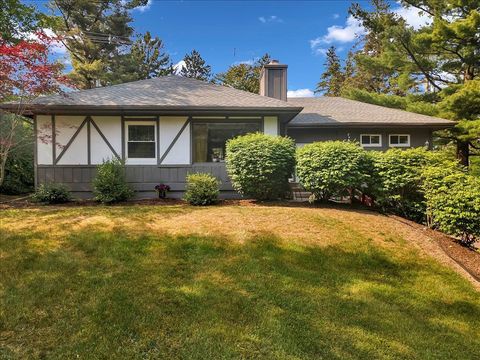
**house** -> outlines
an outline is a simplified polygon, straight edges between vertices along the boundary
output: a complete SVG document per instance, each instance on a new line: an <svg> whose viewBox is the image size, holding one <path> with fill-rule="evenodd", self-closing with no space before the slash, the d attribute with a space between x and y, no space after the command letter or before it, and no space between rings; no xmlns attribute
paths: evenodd
<svg viewBox="0 0 480 360"><path fill-rule="evenodd" d="M155 185L161 182L169 184L172 190L172 196L180 196L185 187L186 174L192 172L208 172L220 179L223 198L236 196L229 181L223 160L225 140L245 133L261 131L267 134L291 136L300 145L314 141L333 140L357 140L367 149L384 149L391 147L432 146L432 131L454 126L451 121L339 98L287 98L287 66L274 61L263 68L259 95L231 88L177 76L162 77L59 95L36 98L27 108L27 114L34 119L36 139L35 152L35 184L57 182L67 184L77 197L90 197L92 188L91 183L98 165L108 158L116 157L125 160L127 179L142 197L153 196ZM8 111L16 108L16 104L2 104L0 108Z"/></svg>

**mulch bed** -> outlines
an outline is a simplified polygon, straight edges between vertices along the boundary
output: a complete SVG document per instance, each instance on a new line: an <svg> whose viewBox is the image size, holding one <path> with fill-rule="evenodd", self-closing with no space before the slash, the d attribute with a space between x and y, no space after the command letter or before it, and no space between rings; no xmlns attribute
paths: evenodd
<svg viewBox="0 0 480 360"><path fill-rule="evenodd" d="M452 238L441 233L439 233L429 229L429 232L435 233L434 237L437 241L440 246L445 253L462 267L473 277L480 282L480 253L478 247L474 247L470 248L464 246L458 242L458 240Z"/></svg>
<svg viewBox="0 0 480 360"><path fill-rule="evenodd" d="M427 234L440 248L447 256L455 262L473 277L476 281L480 283L480 248L479 250L480 243L478 242L471 247L467 247L461 244L459 240L433 229L427 228L423 225L414 222L397 216L393 216L394 218L419 230Z"/></svg>

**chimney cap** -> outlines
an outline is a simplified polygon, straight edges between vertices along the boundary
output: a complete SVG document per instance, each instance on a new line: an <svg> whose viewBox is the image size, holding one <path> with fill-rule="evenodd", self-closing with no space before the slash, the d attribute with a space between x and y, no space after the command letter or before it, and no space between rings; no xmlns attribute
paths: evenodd
<svg viewBox="0 0 480 360"><path fill-rule="evenodd" d="M264 65L264 68L287 68L288 66L286 64L282 64L276 59L271 59L269 63Z"/></svg>
<svg viewBox="0 0 480 360"><path fill-rule="evenodd" d="M279 64L279 60L275 59L273 59L268 63L271 64Z"/></svg>

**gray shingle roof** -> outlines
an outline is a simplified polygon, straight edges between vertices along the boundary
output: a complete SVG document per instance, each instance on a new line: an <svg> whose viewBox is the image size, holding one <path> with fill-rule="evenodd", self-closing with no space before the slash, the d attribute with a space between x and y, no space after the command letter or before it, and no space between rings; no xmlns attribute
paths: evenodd
<svg viewBox="0 0 480 360"><path fill-rule="evenodd" d="M456 125L451 121L443 119L375 105L347 99L338 97L318 97L314 98L289 98L288 102L293 105L305 108L289 123L288 127L315 126L329 126L384 125L389 126L394 125L435 126L446 127Z"/></svg>
<svg viewBox="0 0 480 360"><path fill-rule="evenodd" d="M223 86L178 76L167 76L98 88L71 92L64 95L56 95L37 98L32 104L43 106L72 106L113 107L117 106L122 108L131 107L138 108L142 107L169 108L246 108L269 108L299 111L294 105L283 101Z"/></svg>

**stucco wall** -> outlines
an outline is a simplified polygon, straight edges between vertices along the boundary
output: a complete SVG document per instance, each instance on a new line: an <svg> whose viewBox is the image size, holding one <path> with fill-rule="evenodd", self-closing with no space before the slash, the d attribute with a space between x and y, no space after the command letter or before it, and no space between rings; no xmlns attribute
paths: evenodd
<svg viewBox="0 0 480 360"><path fill-rule="evenodd" d="M69 186L76 196L87 197L91 195L91 182L95 174L97 164L101 164L104 160L115 157L127 160L127 179L138 192L139 197L150 197L155 195L153 189L156 184L163 182L171 186L175 196L180 196L185 187L185 178L188 172L206 172L214 174L222 183L221 189L226 197L234 195L224 164L191 164L191 124L197 119L184 116L132 117L110 116L84 116L40 115L36 117L37 139L36 151L37 165L37 184L53 182L63 183ZM142 122L149 121L155 124L157 144L156 159L149 159L148 163L139 163L126 158L126 142L127 124L136 121ZM278 135L280 131L277 117L272 116L263 118L263 128L265 133ZM209 119L225 122L226 117L217 117ZM232 117L231 121L241 121L241 117Z"/></svg>

